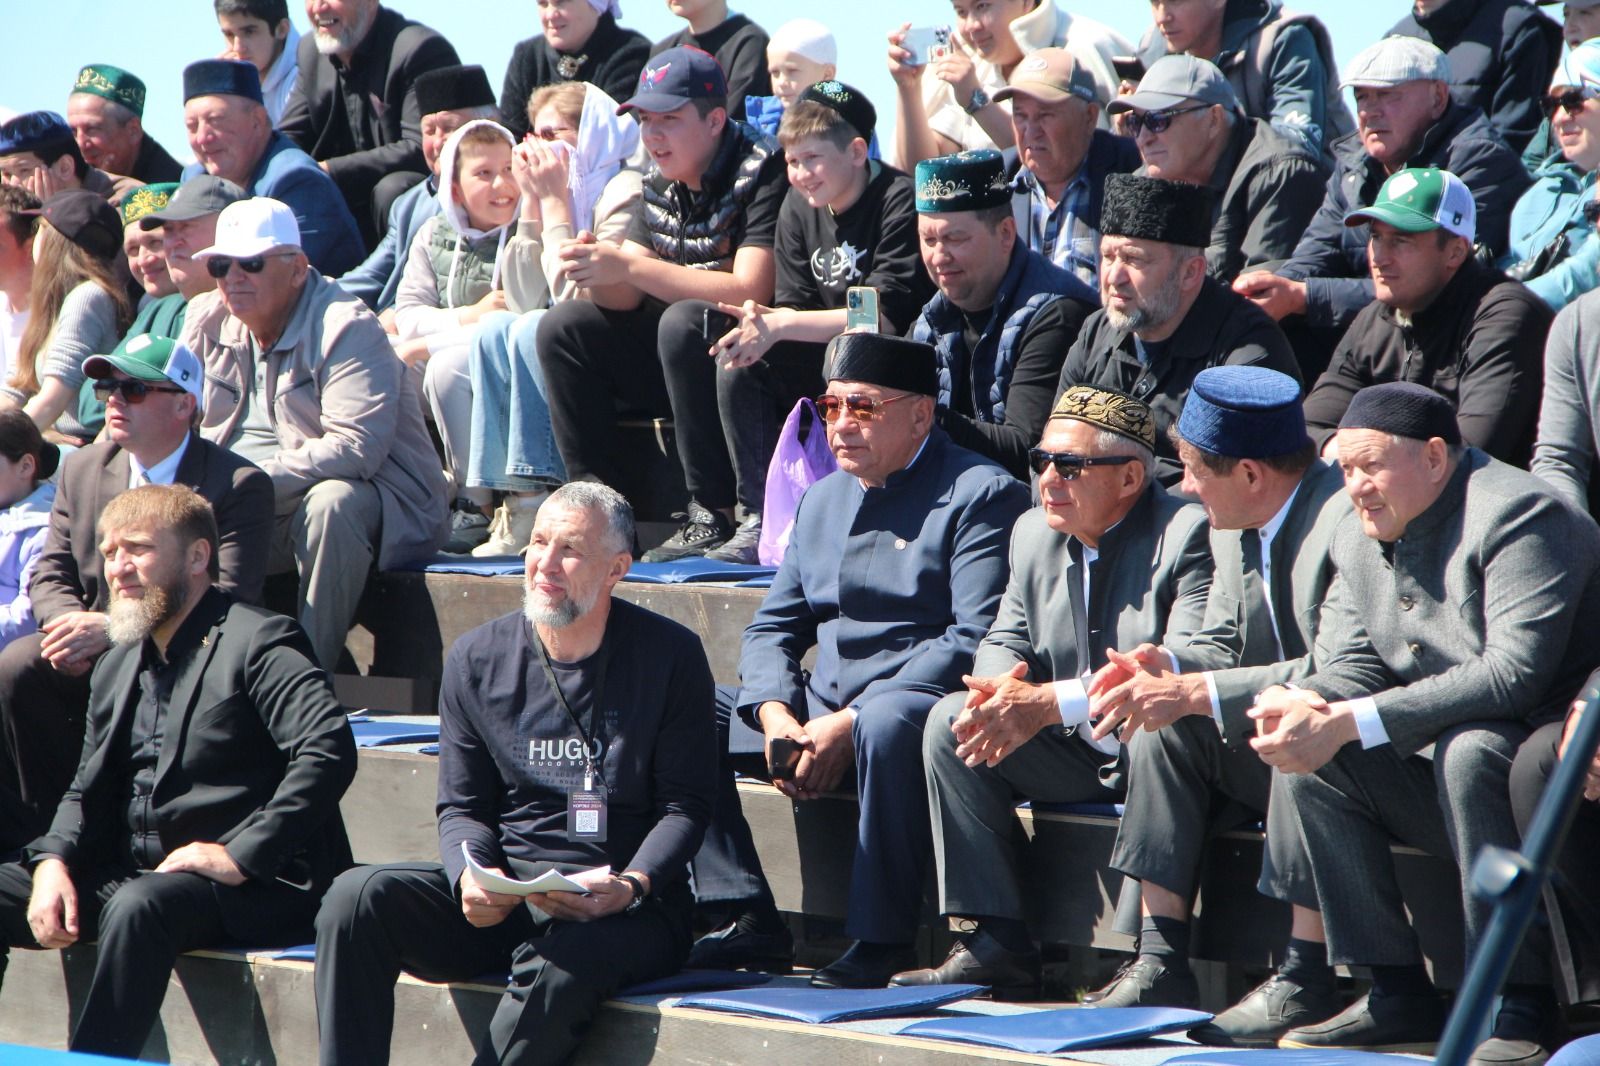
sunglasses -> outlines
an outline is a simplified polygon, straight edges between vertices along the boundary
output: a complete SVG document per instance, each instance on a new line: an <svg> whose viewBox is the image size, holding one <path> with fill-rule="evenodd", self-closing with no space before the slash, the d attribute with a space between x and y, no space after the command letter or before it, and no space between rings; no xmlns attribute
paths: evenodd
<svg viewBox="0 0 1600 1066"><path fill-rule="evenodd" d="M1597 97L1593 89L1573 88L1562 93L1546 95L1542 101L1544 115L1548 119L1553 119L1558 110L1564 110L1570 115L1576 115L1582 111L1585 101Z"/></svg>
<svg viewBox="0 0 1600 1066"><path fill-rule="evenodd" d="M162 393L179 394L188 391L183 388L153 385L140 380L128 379L119 380L97 380L92 390L97 401L103 404L107 402L113 394L119 393L127 404L139 404L151 393Z"/></svg>
<svg viewBox="0 0 1600 1066"><path fill-rule="evenodd" d="M1086 456L1068 452L1053 452L1038 448L1029 450L1029 462L1035 474L1042 475L1047 467L1053 465L1058 475L1064 480L1069 481L1079 479L1085 467L1119 465L1135 461L1136 457L1127 455L1099 456Z"/></svg>
<svg viewBox="0 0 1600 1066"><path fill-rule="evenodd" d="M219 255L210 257L206 260L206 271L213 279L221 279L227 275L235 263L245 273L254 275L260 273L264 270L267 260L275 258L288 258L288 254L281 253L273 255L265 255L243 258L237 258Z"/></svg>
<svg viewBox="0 0 1600 1066"><path fill-rule="evenodd" d="M1137 136L1143 128L1154 134L1158 135L1168 131L1174 118L1180 115L1206 110L1212 105L1198 104L1193 106L1141 113L1137 111L1127 111L1125 121L1132 136Z"/></svg>
<svg viewBox="0 0 1600 1066"><path fill-rule="evenodd" d="M565 133L575 132L572 127L564 126L544 126L532 130L533 135L540 139L548 142L557 140Z"/></svg>
<svg viewBox="0 0 1600 1066"><path fill-rule="evenodd" d="M844 397L829 395L823 395L816 398L815 403L824 421L831 424L837 422L843 410L847 407L852 418L860 422L870 422L876 418L881 408L914 394L905 393L884 399L876 399L858 394L850 394Z"/></svg>

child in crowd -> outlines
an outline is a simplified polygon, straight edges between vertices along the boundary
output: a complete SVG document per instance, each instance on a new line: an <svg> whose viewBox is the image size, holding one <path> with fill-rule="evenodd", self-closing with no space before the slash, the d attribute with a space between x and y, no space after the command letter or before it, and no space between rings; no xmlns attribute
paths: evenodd
<svg viewBox="0 0 1600 1066"><path fill-rule="evenodd" d="M774 32L766 49L767 67L772 90L772 96L750 96L745 99L745 119L766 135L776 136L785 108L792 106L803 90L817 82L834 80L837 76L837 46L833 35L825 25L812 19L800 18L785 23Z"/></svg>
<svg viewBox="0 0 1600 1066"><path fill-rule="evenodd" d="M472 396L471 439L467 483L471 490L493 489L506 493L490 524L488 539L471 551L478 558L515 554L527 545L537 511L551 487L567 480L553 433L536 346L536 331L545 309L559 301L590 299L590 292L562 274L561 246L580 237L620 247L639 208L643 175L625 165L639 147L639 129L631 115L617 115L617 101L593 84L562 83L535 90L527 106L531 137L514 151L513 172L522 196L520 218L503 255L507 311L485 315L472 346L469 379L461 384Z"/></svg>
<svg viewBox="0 0 1600 1066"><path fill-rule="evenodd" d="M745 99L750 96L767 96L772 93L767 64L768 35L762 28L743 15L730 15L727 0L667 0L668 9L688 23L687 28L655 44L650 54L652 60L663 52L679 46L694 47L713 55L724 73L727 90L727 112L730 119L745 119Z"/></svg>
<svg viewBox="0 0 1600 1066"><path fill-rule="evenodd" d="M468 551L487 535L490 492L466 489L466 464L471 415L471 396L447 385L458 380L468 358L474 328L484 314L506 308L501 276L501 255L517 214L519 195L512 171L513 136L502 126L486 119L463 124L447 141L440 155L439 215L428 220L413 240L396 300L397 354L410 365L423 367L423 386L441 439L458 498L448 550Z"/></svg>
<svg viewBox="0 0 1600 1066"><path fill-rule="evenodd" d="M877 290L881 331L899 333L909 326L934 291L920 257L913 181L905 173L868 158L866 147L877 118L872 104L858 91L834 80L807 87L785 114L777 137L784 150L791 187L780 211L776 234L775 308L751 302L718 307L740 320L711 350L731 379L718 382L723 405L735 404L741 417L726 421L729 452L770 455L786 414L799 398L822 391L821 363L825 344L846 329L846 291L855 285ZM721 561L756 563L758 538L743 537L718 551Z"/></svg>
<svg viewBox="0 0 1600 1066"><path fill-rule="evenodd" d="M35 423L20 410L0 411L0 588L0 648L37 629L28 588L47 536L56 487L48 481L55 473L60 454L56 446L44 441Z"/></svg>

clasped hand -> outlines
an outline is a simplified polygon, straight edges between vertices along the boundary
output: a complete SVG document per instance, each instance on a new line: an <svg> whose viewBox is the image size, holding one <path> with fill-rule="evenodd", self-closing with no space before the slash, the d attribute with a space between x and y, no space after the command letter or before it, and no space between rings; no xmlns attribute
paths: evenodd
<svg viewBox="0 0 1600 1066"><path fill-rule="evenodd" d="M1005 674L991 677L963 676L968 692L963 709L952 724L952 731L957 741L956 754L969 768L980 765L995 766L1049 725L1060 723L1060 711L1054 687L1048 684L1035 684L1026 680L1029 672L1028 664L1019 661Z"/></svg>
<svg viewBox="0 0 1600 1066"><path fill-rule="evenodd" d="M1331 703L1314 691L1274 686L1258 694L1257 703L1246 712L1258 724L1258 735L1248 742L1266 764L1284 773L1301 774L1313 773L1329 762L1344 744L1358 738L1353 716L1343 703Z"/></svg>

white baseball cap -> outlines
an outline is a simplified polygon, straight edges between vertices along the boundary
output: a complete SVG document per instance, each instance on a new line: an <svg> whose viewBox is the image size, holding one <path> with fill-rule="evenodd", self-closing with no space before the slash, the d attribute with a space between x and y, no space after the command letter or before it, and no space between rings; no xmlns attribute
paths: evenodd
<svg viewBox="0 0 1600 1066"><path fill-rule="evenodd" d="M234 203L222 209L218 216L213 245L192 254L192 259L201 260L215 256L235 258L251 258L284 248L301 249L299 226L292 210L280 201L263 197L255 197Z"/></svg>

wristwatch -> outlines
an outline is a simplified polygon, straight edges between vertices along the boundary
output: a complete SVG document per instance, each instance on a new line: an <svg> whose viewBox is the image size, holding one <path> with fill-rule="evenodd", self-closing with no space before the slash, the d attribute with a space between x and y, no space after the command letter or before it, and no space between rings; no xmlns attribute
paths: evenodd
<svg viewBox="0 0 1600 1066"><path fill-rule="evenodd" d="M966 114L973 115L991 103L990 96L979 86L973 92L968 103L963 108Z"/></svg>
<svg viewBox="0 0 1600 1066"><path fill-rule="evenodd" d="M625 873L616 875L618 879L627 882L632 890L633 897L623 913L632 913L642 906L646 897L646 891L642 882L638 877Z"/></svg>

